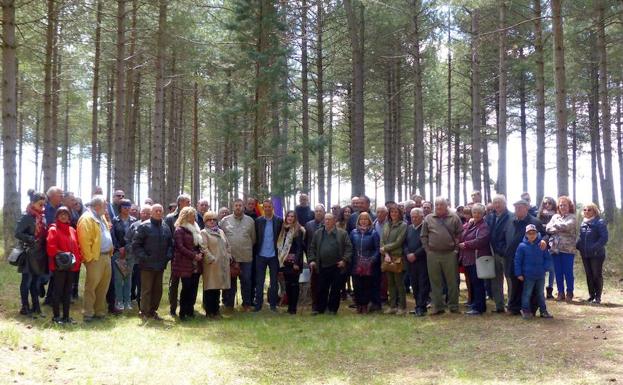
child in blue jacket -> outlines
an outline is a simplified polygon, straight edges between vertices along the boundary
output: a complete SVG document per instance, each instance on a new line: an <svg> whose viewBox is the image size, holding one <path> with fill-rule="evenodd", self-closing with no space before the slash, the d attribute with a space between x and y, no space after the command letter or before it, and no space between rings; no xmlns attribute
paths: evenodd
<svg viewBox="0 0 623 385"><path fill-rule="evenodd" d="M533 291L535 290L540 312L541 318L554 318L547 312L544 294L545 275L552 263L552 259L548 251L540 249L539 244L541 238L535 225L530 224L526 226L525 236L522 242L517 249L515 256L514 263L515 274L519 280L524 282L522 296L522 309L521 311L523 319L529 319L533 316L530 309L530 298Z"/></svg>

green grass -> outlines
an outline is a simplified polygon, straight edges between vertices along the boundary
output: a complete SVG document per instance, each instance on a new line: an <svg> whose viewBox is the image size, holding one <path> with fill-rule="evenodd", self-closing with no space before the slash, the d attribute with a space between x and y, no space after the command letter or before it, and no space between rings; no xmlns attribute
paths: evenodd
<svg viewBox="0 0 623 385"><path fill-rule="evenodd" d="M58 327L46 319L30 320L17 315L19 274L3 261L0 266L0 384L206 384L442 384L546 383L583 384L607 383L611 379L623 380L623 310L614 303L623 303L620 289L610 285L603 298L611 305L599 307L547 303L556 319L526 322L516 317L493 315L472 318L462 315L421 318L377 315L358 316L343 305L338 316L309 316L309 309L302 309L300 315L235 313L219 321L210 321L202 317L184 324L167 316L164 322L141 323L135 313L92 324L80 323L73 327ZM72 316L80 321L80 303L72 306ZM161 312L168 308L163 297ZM580 286L584 276L578 275Z"/></svg>

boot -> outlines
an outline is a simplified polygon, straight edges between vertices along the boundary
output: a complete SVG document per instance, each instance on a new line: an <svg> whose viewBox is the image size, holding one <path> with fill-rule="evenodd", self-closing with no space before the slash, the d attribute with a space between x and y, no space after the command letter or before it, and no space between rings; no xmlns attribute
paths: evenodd
<svg viewBox="0 0 623 385"><path fill-rule="evenodd" d="M368 305L363 305L362 307L361 305L362 314L368 314L369 310L368 312Z"/></svg>
<svg viewBox="0 0 623 385"><path fill-rule="evenodd" d="M553 292L553 288L549 287L547 287L546 290L546 299L554 299Z"/></svg>
<svg viewBox="0 0 623 385"><path fill-rule="evenodd" d="M356 309L357 314L361 314L363 313L362 306L360 306L358 305Z"/></svg>
<svg viewBox="0 0 623 385"><path fill-rule="evenodd" d="M565 301L565 294L560 292L557 295L556 301Z"/></svg>
<svg viewBox="0 0 623 385"><path fill-rule="evenodd" d="M573 296L573 292L567 292L566 297L566 301L567 303L571 303L573 299L574 295Z"/></svg>

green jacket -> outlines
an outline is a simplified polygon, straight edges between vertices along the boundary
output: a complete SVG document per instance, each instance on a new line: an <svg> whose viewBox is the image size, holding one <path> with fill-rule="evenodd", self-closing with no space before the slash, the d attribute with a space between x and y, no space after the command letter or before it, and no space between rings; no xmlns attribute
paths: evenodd
<svg viewBox="0 0 623 385"><path fill-rule="evenodd" d="M333 258L326 258L322 259L318 258L320 247L324 237L326 236L326 231L324 227L322 227L314 233L307 258L308 263L315 262L322 268L330 267L336 265L341 259L347 263L350 263L352 254L352 245L349 237L346 231L335 227L337 243L338 243L338 248L337 252Z"/></svg>
<svg viewBox="0 0 623 385"><path fill-rule="evenodd" d="M384 251L393 257L403 256L403 246L407 231L407 225L403 220L396 223L388 221L384 225L380 244L384 249Z"/></svg>

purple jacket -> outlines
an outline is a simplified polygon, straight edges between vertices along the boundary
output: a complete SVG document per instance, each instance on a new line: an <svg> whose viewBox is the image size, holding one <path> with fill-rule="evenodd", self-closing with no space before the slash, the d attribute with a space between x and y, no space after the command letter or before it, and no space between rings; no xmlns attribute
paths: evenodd
<svg viewBox="0 0 623 385"><path fill-rule="evenodd" d="M459 242L465 243L466 248L460 249L459 258L459 262L464 266L470 266L475 264L476 256L491 255L491 251L489 246L490 236L489 227L484 219L476 223L472 223L468 222L463 225L463 232Z"/></svg>

